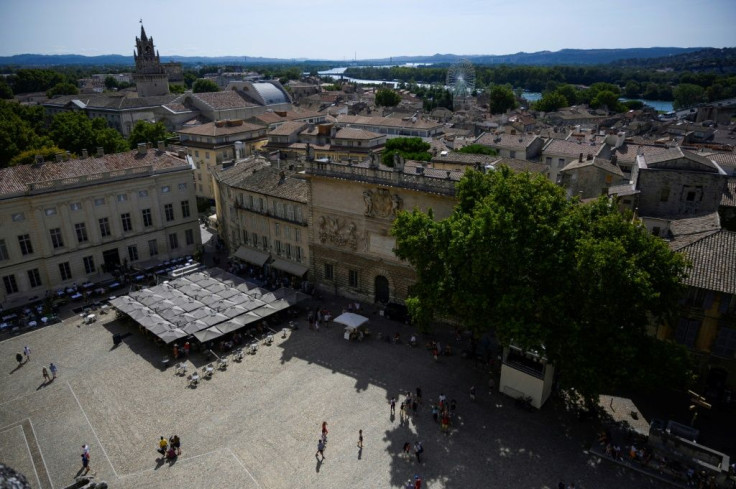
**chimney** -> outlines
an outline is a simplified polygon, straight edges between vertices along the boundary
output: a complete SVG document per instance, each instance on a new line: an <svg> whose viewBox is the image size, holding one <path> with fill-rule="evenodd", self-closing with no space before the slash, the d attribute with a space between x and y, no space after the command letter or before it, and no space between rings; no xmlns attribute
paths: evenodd
<svg viewBox="0 0 736 489"><path fill-rule="evenodd" d="M615 147L618 148L620 147L624 144L626 135L624 131L618 133L616 138Z"/></svg>
<svg viewBox="0 0 736 489"><path fill-rule="evenodd" d="M104 155L104 148L102 147L97 147L97 154L96 152L97 157L103 157Z"/></svg>
<svg viewBox="0 0 736 489"><path fill-rule="evenodd" d="M583 160L583 153L580 153L579 156L579 161L582 162Z"/></svg>
<svg viewBox="0 0 736 489"><path fill-rule="evenodd" d="M586 157L587 160L589 161L593 159L593 155L589 153L588 153Z"/></svg>
<svg viewBox="0 0 736 489"><path fill-rule="evenodd" d="M146 155L147 151L147 144L145 143L138 143L137 147L138 149L138 154L141 155Z"/></svg>
<svg viewBox="0 0 736 489"><path fill-rule="evenodd" d="M63 154L61 153L56 153L55 156L55 160L58 164L59 163L63 161Z"/></svg>
<svg viewBox="0 0 736 489"><path fill-rule="evenodd" d="M88 150L86 149L82 149L82 159L87 159L89 155L88 154Z"/></svg>
<svg viewBox="0 0 736 489"><path fill-rule="evenodd" d="M157 143L159 152L160 151L163 152L165 151L165 142L163 141L158 141Z"/></svg>
<svg viewBox="0 0 736 489"><path fill-rule="evenodd" d="M34 163L39 166L43 164L44 162L44 158L42 155L38 154L36 155L35 156Z"/></svg>

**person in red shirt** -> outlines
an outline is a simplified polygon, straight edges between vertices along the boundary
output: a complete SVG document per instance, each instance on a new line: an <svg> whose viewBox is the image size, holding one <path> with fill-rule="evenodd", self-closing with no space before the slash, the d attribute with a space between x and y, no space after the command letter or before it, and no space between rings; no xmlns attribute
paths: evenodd
<svg viewBox="0 0 736 489"><path fill-rule="evenodd" d="M417 475L415 475L415 479L414 486L415 489L421 489L422 482L421 478Z"/></svg>

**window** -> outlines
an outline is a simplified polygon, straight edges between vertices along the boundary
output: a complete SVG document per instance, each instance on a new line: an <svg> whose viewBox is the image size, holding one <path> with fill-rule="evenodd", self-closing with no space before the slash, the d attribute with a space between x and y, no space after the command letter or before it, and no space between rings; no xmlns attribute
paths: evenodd
<svg viewBox="0 0 736 489"><path fill-rule="evenodd" d="M40 274L38 269L27 270L30 286L33 288L38 287L42 285Z"/></svg>
<svg viewBox="0 0 736 489"><path fill-rule="evenodd" d="M268 248L268 240L267 236L262 236L262 246L263 250L267 250Z"/></svg>
<svg viewBox="0 0 736 489"><path fill-rule="evenodd" d="M101 206L105 204L105 199L103 198L96 198L94 201L94 205L97 206Z"/></svg>
<svg viewBox="0 0 736 489"><path fill-rule="evenodd" d="M165 214L165 218L167 222L175 220L174 219L174 217L173 204L166 204L164 207Z"/></svg>
<svg viewBox="0 0 736 489"><path fill-rule="evenodd" d="M666 188L662 188L660 192L660 202L667 202L669 198L669 188L668 188L664 187Z"/></svg>
<svg viewBox="0 0 736 489"><path fill-rule="evenodd" d="M9 275L3 277L4 287L5 287L6 295L9 295L18 292L18 288L16 280L15 275Z"/></svg>
<svg viewBox="0 0 736 489"><path fill-rule="evenodd" d="M287 218L288 220L293 221L294 219L294 209L292 205L288 205L286 206Z"/></svg>
<svg viewBox="0 0 736 489"><path fill-rule="evenodd" d="M510 151L509 154L510 154L510 158L516 158L516 151Z"/></svg>
<svg viewBox="0 0 736 489"><path fill-rule="evenodd" d="M258 210L261 212L265 211L264 210L264 203L263 198L259 198L258 201Z"/></svg>
<svg viewBox="0 0 736 489"><path fill-rule="evenodd" d="M178 185L178 189L181 191L185 191L187 188L187 183L179 183Z"/></svg>
<svg viewBox="0 0 736 489"><path fill-rule="evenodd" d="M171 233L173 234L169 234L168 239L169 237L169 246L170 250L173 250L178 249L178 237L176 233Z"/></svg>
<svg viewBox="0 0 736 489"><path fill-rule="evenodd" d="M106 218L102 218L98 219L99 226L100 232L101 237L107 237L111 235L110 227L108 218L104 217Z"/></svg>
<svg viewBox="0 0 736 489"><path fill-rule="evenodd" d="M132 245L128 246L128 251L129 261L132 262L137 261L139 258L138 250L137 249L137 245Z"/></svg>
<svg viewBox="0 0 736 489"><path fill-rule="evenodd" d="M157 240L153 239L148 241L149 252L149 256L153 257L158 255L158 249Z"/></svg>
<svg viewBox="0 0 736 489"><path fill-rule="evenodd" d="M199 157L199 151L197 150L195 150L195 157Z"/></svg>
<svg viewBox="0 0 736 489"><path fill-rule="evenodd" d="M546 165L551 167L552 165L552 157L546 157L545 160Z"/></svg>
<svg viewBox="0 0 736 489"><path fill-rule="evenodd" d="M296 246L295 249L295 257L296 261L301 262L302 260L302 249L300 246Z"/></svg>
<svg viewBox="0 0 736 489"><path fill-rule="evenodd" d="M70 266L69 262L64 262L59 264L59 270L60 276L62 281L70 280L72 277Z"/></svg>
<svg viewBox="0 0 736 489"><path fill-rule="evenodd" d="M4 239L0 239L0 261L4 261L9 259L9 256L6 244Z"/></svg>
<svg viewBox="0 0 736 489"><path fill-rule="evenodd" d="M302 222L302 210L301 206L297 206L295 210L296 210L296 221L298 222Z"/></svg>
<svg viewBox="0 0 736 489"><path fill-rule="evenodd" d="M277 205L277 211L276 213L278 217L283 218L284 216L284 206L283 204L279 202Z"/></svg>
<svg viewBox="0 0 736 489"><path fill-rule="evenodd" d="M285 246L285 252L286 258L291 259L291 245L290 243L286 243Z"/></svg>
<svg viewBox="0 0 736 489"><path fill-rule="evenodd" d="M45 209L45 215L48 216L52 216L57 214L57 212L56 208L49 208Z"/></svg>
<svg viewBox="0 0 736 489"><path fill-rule="evenodd" d="M208 159L210 158L210 154L209 152L205 152L205 158Z"/></svg>
<svg viewBox="0 0 736 489"><path fill-rule="evenodd" d="M186 201L181 201L181 205L182 217L186 218L190 217L190 205L188 200L184 200Z"/></svg>
<svg viewBox="0 0 736 489"><path fill-rule="evenodd" d="M661 228L657 226L654 226L652 230L652 234L655 236L660 236Z"/></svg>
<svg viewBox="0 0 736 489"><path fill-rule="evenodd" d="M22 255L28 255L33 253L33 250L29 234L25 234L23 235L19 235L18 238L19 243Z"/></svg>
<svg viewBox="0 0 736 489"><path fill-rule="evenodd" d="M275 223L274 226L274 235L278 237L279 235L280 237L280 227L279 223Z"/></svg>
<svg viewBox="0 0 736 489"><path fill-rule="evenodd" d="M77 237L79 243L87 242L88 241L88 237L85 223L78 223L76 224L75 225L75 229Z"/></svg>
<svg viewBox="0 0 736 489"><path fill-rule="evenodd" d="M140 190L138 193L139 198L147 198L148 196L148 191L146 190Z"/></svg>
<svg viewBox="0 0 736 489"><path fill-rule="evenodd" d="M85 270L85 273L89 274L94 273L96 269L95 268L94 260L93 256L88 256L83 258L83 262Z"/></svg>
<svg viewBox="0 0 736 489"><path fill-rule="evenodd" d="M258 234L254 232L252 234L252 243L253 247L257 248L259 244L258 238Z"/></svg>
<svg viewBox="0 0 736 489"><path fill-rule="evenodd" d="M291 227L289 226L284 226L284 236L285 238L290 240L291 238Z"/></svg>
<svg viewBox="0 0 736 489"><path fill-rule="evenodd" d="M144 227L149 227L153 225L152 220L151 209L143 209L142 212L143 223Z"/></svg>
<svg viewBox="0 0 736 489"><path fill-rule="evenodd" d="M200 194L203 190L202 184L200 184L198 185L199 189Z"/></svg>
<svg viewBox="0 0 736 489"><path fill-rule="evenodd" d="M197 175L197 178L201 183L202 179L202 175L201 173ZM201 185L200 186L201 188Z"/></svg>
<svg viewBox="0 0 736 489"><path fill-rule="evenodd" d="M128 232L132 231L132 222L130 213L123 213L125 214L121 214L121 219L122 227L124 232Z"/></svg>
<svg viewBox="0 0 736 489"><path fill-rule="evenodd" d="M297 243L298 242L300 241L301 230L299 228L295 228L294 239Z"/></svg>
<svg viewBox="0 0 736 489"><path fill-rule="evenodd" d="M733 358L736 351L736 329L733 329L720 326L717 337L713 345L712 354L724 357Z"/></svg>
<svg viewBox="0 0 736 489"><path fill-rule="evenodd" d="M254 196L252 195L250 195L248 196L249 200L249 209L254 209Z"/></svg>
<svg viewBox="0 0 736 489"><path fill-rule="evenodd" d="M163 193L167 193L170 192L170 186L164 186L161 188L161 192Z"/></svg>
<svg viewBox="0 0 736 489"><path fill-rule="evenodd" d="M675 332L675 340L679 343L691 348L694 347L700 325L700 321L686 318L681 318L679 323Z"/></svg>
<svg viewBox="0 0 736 489"><path fill-rule="evenodd" d="M690 202L696 201L695 200L696 194L697 193L693 191L689 191L688 193L687 191L686 200Z"/></svg>
<svg viewBox="0 0 736 489"><path fill-rule="evenodd" d="M124 202L128 200L128 195L126 194L118 194L117 197L117 201L120 202Z"/></svg>
<svg viewBox="0 0 736 489"><path fill-rule="evenodd" d="M334 268L332 264L329 264L325 263L324 266L324 276L326 280L333 280L334 278Z"/></svg>
<svg viewBox="0 0 736 489"><path fill-rule="evenodd" d="M77 202L75 203L71 203L70 206L71 211L76 211L81 210L82 206L81 203Z"/></svg>
<svg viewBox="0 0 736 489"><path fill-rule="evenodd" d="M12 221L16 222L20 222L24 220L24 214L22 213L16 213L12 215Z"/></svg>
<svg viewBox="0 0 736 489"><path fill-rule="evenodd" d="M61 230L60 228L54 228L50 230L50 234L53 248L55 249L60 248L64 246L63 241Z"/></svg>
<svg viewBox="0 0 736 489"><path fill-rule="evenodd" d="M277 255L281 255L282 248L281 247L281 241L277 240L274 241L274 242L276 253Z"/></svg>
<svg viewBox="0 0 736 489"><path fill-rule="evenodd" d="M348 275L348 285L351 287L357 287L358 285L358 272L355 270L349 270Z"/></svg>
<svg viewBox="0 0 736 489"><path fill-rule="evenodd" d="M187 246L195 244L194 243L194 231L190 229L186 230L185 231L185 242Z"/></svg>

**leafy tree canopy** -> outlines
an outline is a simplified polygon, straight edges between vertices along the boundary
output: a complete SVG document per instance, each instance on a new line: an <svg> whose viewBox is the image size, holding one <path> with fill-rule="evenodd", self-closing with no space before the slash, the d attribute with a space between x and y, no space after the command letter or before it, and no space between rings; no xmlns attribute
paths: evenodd
<svg viewBox="0 0 736 489"><path fill-rule="evenodd" d="M386 88L380 88L376 93L375 100L375 104L378 106L393 107L399 104L401 100L401 96L396 92L394 90Z"/></svg>
<svg viewBox="0 0 736 489"><path fill-rule="evenodd" d="M0 101L0 167L6 167L14 157L25 150L42 147L52 143L40 130L43 126L43 108L23 106L14 102Z"/></svg>
<svg viewBox="0 0 736 489"><path fill-rule="evenodd" d="M480 144L470 144L459 149L458 152L462 153L473 154L478 154L494 156L498 156L498 150L484 146Z"/></svg>
<svg viewBox="0 0 736 489"><path fill-rule="evenodd" d="M74 95L79 93L77 86L73 84L64 82L66 83L58 83L46 92L47 97L52 98L56 96L63 95Z"/></svg>
<svg viewBox="0 0 736 489"><path fill-rule="evenodd" d="M163 122L152 123L144 121L138 121L134 126L128 139L128 142L131 148L135 148L137 144L145 142L155 145L160 141L166 141L171 135L166 128Z"/></svg>
<svg viewBox="0 0 736 489"><path fill-rule="evenodd" d="M412 137L410 138L392 138L387 141L382 156L382 162L386 165L393 166L393 162L394 154L400 154L406 159L421 161L431 161L431 155L428 151L430 148L430 144L425 142L419 137Z"/></svg>
<svg viewBox="0 0 736 489"><path fill-rule="evenodd" d="M674 99L673 107L676 109L686 108L697 104L704 100L705 90L700 86L688 83L679 84L673 91Z"/></svg>
<svg viewBox="0 0 736 489"><path fill-rule="evenodd" d="M9 166L32 164L35 160L36 155L39 155L43 157L45 161L53 161L53 160L57 154L63 154L66 152L59 147L51 145L53 146L46 146L41 148L25 150L11 159Z"/></svg>
<svg viewBox="0 0 736 489"><path fill-rule="evenodd" d="M553 112L563 107L567 107L570 105L567 99L563 95L558 92L547 92L543 94L542 98L533 104L533 109L544 112Z"/></svg>
<svg viewBox="0 0 736 489"><path fill-rule="evenodd" d="M86 149L91 152L98 147L103 147L106 153L113 153L128 150L128 145L125 139L116 131L108 126L104 119L98 118L91 120L82 112L64 112L55 115L50 126L49 134L56 145L75 154L80 154L82 150Z"/></svg>
<svg viewBox="0 0 736 489"><path fill-rule="evenodd" d="M608 389L662 380L658 373L667 374L669 381L683 381L687 370L680 350L655 340L645 333L651 318L660 319L676 308L686 267L683 257L670 251L665 242L647 232L605 198L586 205L566 199L564 191L542 176L526 173L513 174L506 166L490 173L468 171L457 186L457 205L451 217L436 222L431 212L401 211L392 227L398 257L409 262L417 272L418 282L411 288L407 304L415 321L424 325L437 315L452 315L477 335L493 330L502 345L514 344L524 349L541 352L556 366L560 388L571 388L591 402ZM650 365L654 351L661 364L642 375L641 369Z"/></svg>
<svg viewBox="0 0 736 489"><path fill-rule="evenodd" d="M4 81L0 80L0 99L13 99L14 95L11 87L6 83Z"/></svg>
<svg viewBox="0 0 736 489"><path fill-rule="evenodd" d="M512 87L509 85L497 85L492 87L490 94L490 103L491 113L496 114L504 114L507 110L515 108L517 105L515 96Z"/></svg>
<svg viewBox="0 0 736 489"><path fill-rule="evenodd" d="M207 79L197 79L194 83L192 88L194 93L215 92L219 91L219 87L214 81Z"/></svg>

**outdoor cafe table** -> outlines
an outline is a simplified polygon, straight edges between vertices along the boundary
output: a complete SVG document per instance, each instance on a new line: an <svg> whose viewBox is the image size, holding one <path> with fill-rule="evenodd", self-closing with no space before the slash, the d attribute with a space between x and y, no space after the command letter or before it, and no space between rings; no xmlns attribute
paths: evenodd
<svg viewBox="0 0 736 489"><path fill-rule="evenodd" d="M37 322L34 320L35 321L30 321L28 324L29 327L35 327L37 326Z"/></svg>
<svg viewBox="0 0 736 489"><path fill-rule="evenodd" d="M81 299L83 297L82 294L78 293L76 293L70 297L72 298L70 299L76 300Z"/></svg>
<svg viewBox="0 0 736 489"><path fill-rule="evenodd" d="M82 287L86 289L94 286L94 284L90 282L87 282L83 284Z"/></svg>

